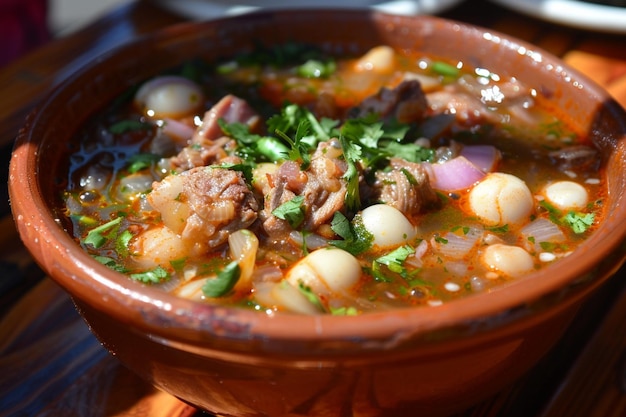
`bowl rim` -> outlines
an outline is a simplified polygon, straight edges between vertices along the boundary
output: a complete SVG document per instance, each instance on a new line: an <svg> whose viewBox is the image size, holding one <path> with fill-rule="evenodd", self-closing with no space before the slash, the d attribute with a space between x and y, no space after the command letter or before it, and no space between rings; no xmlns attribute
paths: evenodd
<svg viewBox="0 0 626 417"><path fill-rule="evenodd" d="M238 308L205 304L185 299L133 282L124 275L110 270L87 255L55 221L53 213L46 205L39 187L38 175L43 173L38 167L39 146L31 128L40 123L60 95L80 77L117 54L157 40L165 40L196 30L205 31L225 23L245 19L289 18L290 14L304 12L301 8L258 12L202 22L190 22L143 36L107 52L58 85L32 113L18 135L10 165L9 191L11 204L22 239L39 264L53 263L58 269L47 272L76 299L90 303L99 310L160 337L173 338L191 344L216 338L243 341L252 339L312 341L319 340L351 340L360 343L363 339L381 340L372 344L372 350L399 343L404 339L424 336L430 332L461 326L471 333L491 329L541 310L547 299L579 298L600 284L606 276L581 281L576 273L554 274L555 267L545 268L494 292L471 296L433 307L400 309L382 312L372 312L358 316L307 316L288 314L267 314ZM598 85L548 52L511 36L470 24L432 16L391 16L396 23L411 19L440 22L452 30L476 30L496 36L505 48L524 48L537 54L582 85L621 121L622 132L626 132L626 115L623 109ZM605 253L621 250L619 265L624 261L626 229L617 219L626 220L626 204L621 204L600 229L607 232L600 238L595 233L574 252L579 268L585 275L593 275L597 265L605 262ZM385 18L385 13L370 10L348 11L364 19ZM315 9L303 13L319 14L328 11ZM172 336L173 329L180 329L176 337ZM617 269L617 265L605 274L609 275ZM188 329L194 329L199 334L189 334ZM66 266L61 266L61 259L67 260ZM134 312L132 317L127 315L129 310Z"/></svg>

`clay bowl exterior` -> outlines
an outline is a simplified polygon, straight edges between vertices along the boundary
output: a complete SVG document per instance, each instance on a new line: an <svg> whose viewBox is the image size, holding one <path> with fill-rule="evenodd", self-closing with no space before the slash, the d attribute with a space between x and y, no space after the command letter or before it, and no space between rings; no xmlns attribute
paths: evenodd
<svg viewBox="0 0 626 417"><path fill-rule="evenodd" d="M626 194L626 114L599 87L549 54L523 42L490 31L432 17L391 16L365 11L314 10L267 12L174 27L114 51L82 70L53 92L29 118L16 143L10 169L10 199L21 237L42 268L72 296L79 311L101 342L127 366L158 387L197 407L225 416L445 416L478 402L520 377L545 354L565 330L581 302L621 265L625 257ZM67 142L81 123L127 87L191 57L213 58L252 48L258 40L268 43L294 40L335 46L339 51L363 51L372 46L385 44L453 58L506 75L514 75L537 90L547 103L595 141L608 167L608 214L601 228L569 258L494 292L477 295L437 307L401 310L350 317L279 315L274 316L187 301L133 282L90 259L62 228L58 187L66 175Z"/></svg>

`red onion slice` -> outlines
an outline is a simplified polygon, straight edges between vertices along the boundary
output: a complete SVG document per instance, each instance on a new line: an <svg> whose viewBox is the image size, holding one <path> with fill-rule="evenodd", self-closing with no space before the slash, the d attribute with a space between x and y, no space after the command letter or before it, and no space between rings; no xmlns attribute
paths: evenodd
<svg viewBox="0 0 626 417"><path fill-rule="evenodd" d="M497 148L489 145L474 145L470 146L464 146L459 154L464 157L473 164L484 172L493 172L497 164L501 157L500 153Z"/></svg>
<svg viewBox="0 0 626 417"><path fill-rule="evenodd" d="M481 180L485 176L485 172L473 164L463 156L459 156L444 163L424 164L428 172L431 184L434 189L444 191L455 191L464 190L469 188Z"/></svg>
<svg viewBox="0 0 626 417"><path fill-rule="evenodd" d="M171 118L164 118L163 128L163 132L173 139L178 143L184 143L192 137L196 129L189 125Z"/></svg>

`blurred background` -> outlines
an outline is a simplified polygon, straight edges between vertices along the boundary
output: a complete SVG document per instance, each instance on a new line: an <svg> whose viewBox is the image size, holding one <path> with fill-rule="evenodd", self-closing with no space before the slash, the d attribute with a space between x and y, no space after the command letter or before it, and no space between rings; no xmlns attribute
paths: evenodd
<svg viewBox="0 0 626 417"><path fill-rule="evenodd" d="M55 36L66 34L76 29L101 14L120 4L129 2L131 0L49 0L49 16L48 20L51 31Z"/></svg>

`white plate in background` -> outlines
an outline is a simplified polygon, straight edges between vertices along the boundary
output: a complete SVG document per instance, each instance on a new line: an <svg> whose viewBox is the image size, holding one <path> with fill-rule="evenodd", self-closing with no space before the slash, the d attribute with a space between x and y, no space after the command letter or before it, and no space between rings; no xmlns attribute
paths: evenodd
<svg viewBox="0 0 626 417"><path fill-rule="evenodd" d="M588 2L575 0L490 0L493 2L522 13L549 21L574 27L597 31L616 33L626 33L626 7L611 6Z"/></svg>
<svg viewBox="0 0 626 417"><path fill-rule="evenodd" d="M357 8L370 7L384 12L409 15L414 14L434 14L443 12L464 0L389 0L385 1L365 0L234 0L152 0L157 4L173 12L193 20L204 20L227 15L234 15L257 10L263 8L273 9L303 7L316 8Z"/></svg>

